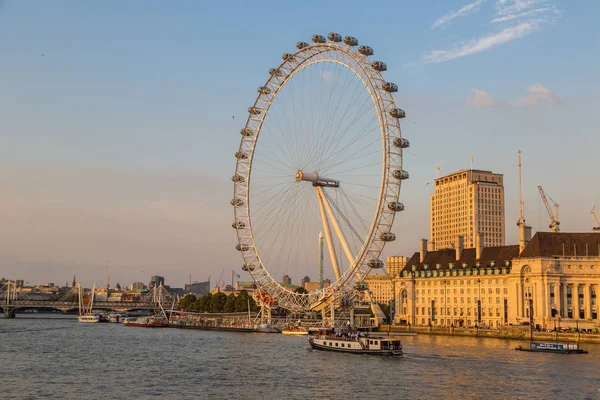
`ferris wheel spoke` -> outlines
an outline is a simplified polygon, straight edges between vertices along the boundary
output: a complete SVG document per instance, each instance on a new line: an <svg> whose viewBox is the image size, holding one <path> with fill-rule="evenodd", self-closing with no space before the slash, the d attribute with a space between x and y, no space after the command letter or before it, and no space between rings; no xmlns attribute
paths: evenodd
<svg viewBox="0 0 600 400"><path fill-rule="evenodd" d="M358 131L355 135L348 143L344 149L356 143L359 139L376 130L380 127L376 125L373 126L373 122L376 120L377 116L375 115L367 122L363 128ZM340 131L339 135L335 138L339 140L332 140L329 144L327 151L334 157L336 157L335 154L340 154L343 152L334 152L340 144L340 138L344 135L348 133L352 126L355 126L360 119L355 118L342 130ZM365 109L362 113L366 113L369 109Z"/></svg>

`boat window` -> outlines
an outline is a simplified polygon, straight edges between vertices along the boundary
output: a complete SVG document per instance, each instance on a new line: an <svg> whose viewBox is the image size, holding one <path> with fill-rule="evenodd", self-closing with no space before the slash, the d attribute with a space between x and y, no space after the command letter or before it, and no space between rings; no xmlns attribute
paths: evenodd
<svg viewBox="0 0 600 400"><path fill-rule="evenodd" d="M341 347L344 347L344 343L343 344L342 342Z"/></svg>
<svg viewBox="0 0 600 400"><path fill-rule="evenodd" d="M338 347L338 343L336 341L335 346Z"/></svg>
<svg viewBox="0 0 600 400"><path fill-rule="evenodd" d="M373 344L373 340L369 340L369 344Z"/></svg>

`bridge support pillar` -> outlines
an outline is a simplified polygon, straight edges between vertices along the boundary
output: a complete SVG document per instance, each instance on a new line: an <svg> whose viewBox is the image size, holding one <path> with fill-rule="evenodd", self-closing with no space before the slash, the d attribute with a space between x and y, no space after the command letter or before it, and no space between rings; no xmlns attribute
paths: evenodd
<svg viewBox="0 0 600 400"><path fill-rule="evenodd" d="M15 318L16 314L16 308L10 307L5 307L4 310L4 318Z"/></svg>

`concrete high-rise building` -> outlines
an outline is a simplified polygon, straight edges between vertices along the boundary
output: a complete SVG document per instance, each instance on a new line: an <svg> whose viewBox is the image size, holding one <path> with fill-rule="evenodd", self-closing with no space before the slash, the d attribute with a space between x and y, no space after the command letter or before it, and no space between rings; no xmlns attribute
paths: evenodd
<svg viewBox="0 0 600 400"><path fill-rule="evenodd" d="M477 247L476 241L477 233L481 234L482 241L480 245L486 247L505 246L505 217L503 175L494 173L490 171L468 169L459 171L436 179L434 186L435 193L431 195L430 222L430 250L438 250L457 246L458 235L464 237L464 247L469 248Z"/></svg>
<svg viewBox="0 0 600 400"><path fill-rule="evenodd" d="M284 275L283 278L283 283L289 285L291 285L291 279L289 275Z"/></svg>
<svg viewBox="0 0 600 400"><path fill-rule="evenodd" d="M164 286L165 282L165 281L164 277L160 276L152 276L149 283L149 288L151 289L155 287Z"/></svg>
<svg viewBox="0 0 600 400"><path fill-rule="evenodd" d="M408 259L406 256L389 256L386 260L386 273L391 276L395 277L405 266Z"/></svg>

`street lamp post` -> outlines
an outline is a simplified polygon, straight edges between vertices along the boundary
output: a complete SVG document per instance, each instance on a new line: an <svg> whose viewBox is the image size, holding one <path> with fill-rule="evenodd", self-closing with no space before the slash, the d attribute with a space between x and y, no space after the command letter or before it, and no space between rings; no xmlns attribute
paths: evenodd
<svg viewBox="0 0 600 400"><path fill-rule="evenodd" d="M447 280L443 280L444 288L444 314L446 321L445 321L447 326L447 313L448 315L447 308L446 298L447 296L447 290L446 288L447 284Z"/></svg>
<svg viewBox="0 0 600 400"><path fill-rule="evenodd" d="M481 323L481 280L479 279L477 280L478 286L478 294L477 313L477 322L476 326L478 330Z"/></svg>

